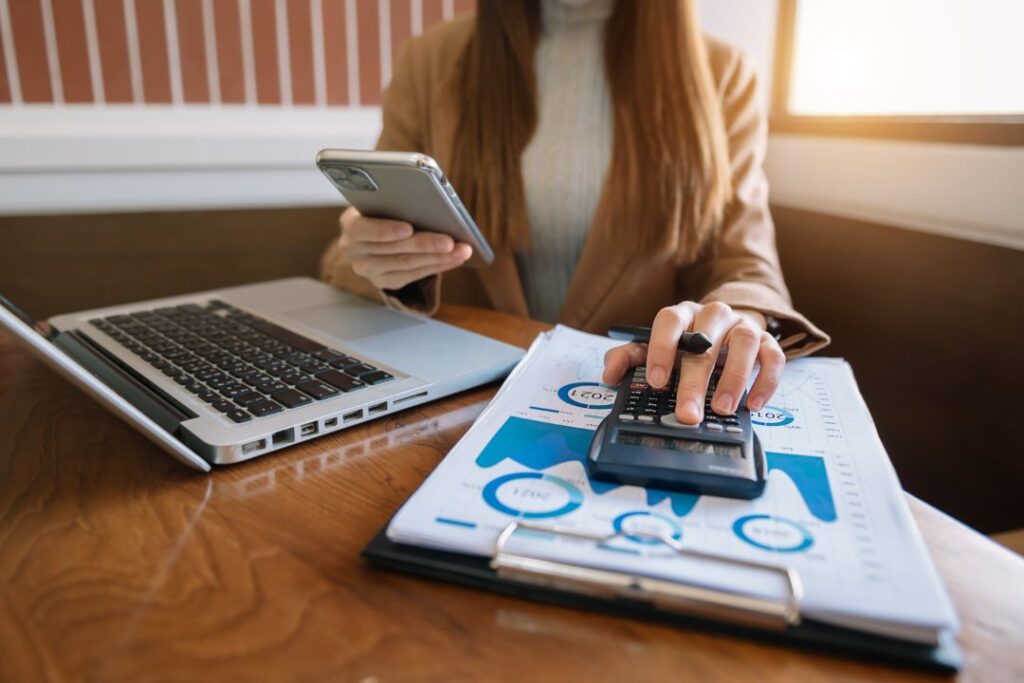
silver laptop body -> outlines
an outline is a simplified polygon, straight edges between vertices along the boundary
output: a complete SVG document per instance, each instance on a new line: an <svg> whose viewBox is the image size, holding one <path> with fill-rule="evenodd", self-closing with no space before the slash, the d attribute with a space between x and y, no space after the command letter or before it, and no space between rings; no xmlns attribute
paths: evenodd
<svg viewBox="0 0 1024 683"><path fill-rule="evenodd" d="M523 350L424 317L392 310L308 278L295 278L61 315L47 321L54 331L46 338L5 308L0 306L0 323L56 370L66 376L182 462L204 471L215 465L235 463L504 377L523 356Z"/></svg>

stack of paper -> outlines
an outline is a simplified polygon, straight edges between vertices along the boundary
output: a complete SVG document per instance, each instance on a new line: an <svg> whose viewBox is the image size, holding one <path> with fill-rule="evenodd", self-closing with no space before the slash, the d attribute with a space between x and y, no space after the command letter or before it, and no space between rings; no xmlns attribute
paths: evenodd
<svg viewBox="0 0 1024 683"><path fill-rule="evenodd" d="M560 327L539 337L475 424L394 518L386 534L394 542L491 557L498 534L514 519L602 534L628 532L614 544L583 546L549 535L532 535L517 541L516 552L593 567L643 573L650 576L774 597L782 590L776 577L741 567L728 568L678 556L639 532L665 534L696 550L792 567L801 577L805 592L800 611L806 618L918 642L935 643L958 628L955 615L908 510L904 496L848 365L840 359L817 358L791 361L772 403L752 417L767 456L768 482L764 495L753 502L640 488L589 480L584 463L592 432L610 410L616 390L599 383L605 353L615 342Z"/></svg>

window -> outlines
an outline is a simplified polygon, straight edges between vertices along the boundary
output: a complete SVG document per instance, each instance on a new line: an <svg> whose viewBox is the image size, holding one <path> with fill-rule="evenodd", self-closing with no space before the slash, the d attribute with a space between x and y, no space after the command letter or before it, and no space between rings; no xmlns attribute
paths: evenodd
<svg viewBox="0 0 1024 683"><path fill-rule="evenodd" d="M1024 145L1024 42L1018 37L1024 22L1024 2L1018 0L861 0L850 2L812 0L780 0L773 117L773 128L778 131L950 141L980 144Z"/></svg>

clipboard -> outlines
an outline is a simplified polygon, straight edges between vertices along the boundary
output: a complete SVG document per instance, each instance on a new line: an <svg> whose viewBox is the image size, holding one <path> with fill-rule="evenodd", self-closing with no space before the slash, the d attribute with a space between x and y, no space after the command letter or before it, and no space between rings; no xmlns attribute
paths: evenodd
<svg viewBox="0 0 1024 683"><path fill-rule="evenodd" d="M697 629L781 644L949 674L960 671L963 657L951 636L937 646L910 642L832 625L804 617L799 610L802 590L799 574L791 569L693 551L666 537L645 535L648 542L663 543L681 555L734 563L778 573L787 585L786 598L777 601L612 570L599 569L510 552L507 541L519 531L554 534L597 543L610 543L625 533L597 536L559 527L542 526L523 521L513 521L499 535L491 558L418 547L389 540L383 528L362 551L363 557L376 566L550 604L653 621L675 627Z"/></svg>

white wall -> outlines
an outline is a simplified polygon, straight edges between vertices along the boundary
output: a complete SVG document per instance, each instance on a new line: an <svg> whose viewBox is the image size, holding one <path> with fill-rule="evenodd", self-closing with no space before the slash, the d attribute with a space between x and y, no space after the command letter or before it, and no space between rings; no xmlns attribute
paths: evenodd
<svg viewBox="0 0 1024 683"><path fill-rule="evenodd" d="M315 154L324 147L372 148L380 129L379 108L324 109L268 107L38 107L0 108L0 215L330 205L342 202L339 193L315 170Z"/></svg>
<svg viewBox="0 0 1024 683"><path fill-rule="evenodd" d="M371 146L380 128L378 109L316 110L299 108L213 107L40 107L0 108L0 214L16 214L235 207L302 206L339 203L339 197L313 167L315 151L328 146L363 148ZM774 203L1024 249L1024 153L1024 149L771 135L766 165ZM776 0L703 0L701 21L707 31L745 49L761 69L762 96L768 104L777 7Z"/></svg>
<svg viewBox="0 0 1024 683"><path fill-rule="evenodd" d="M759 72L761 95L767 108L770 101L772 69L777 11L777 0L704 0L700 5L701 25L707 33L741 48L749 55Z"/></svg>

